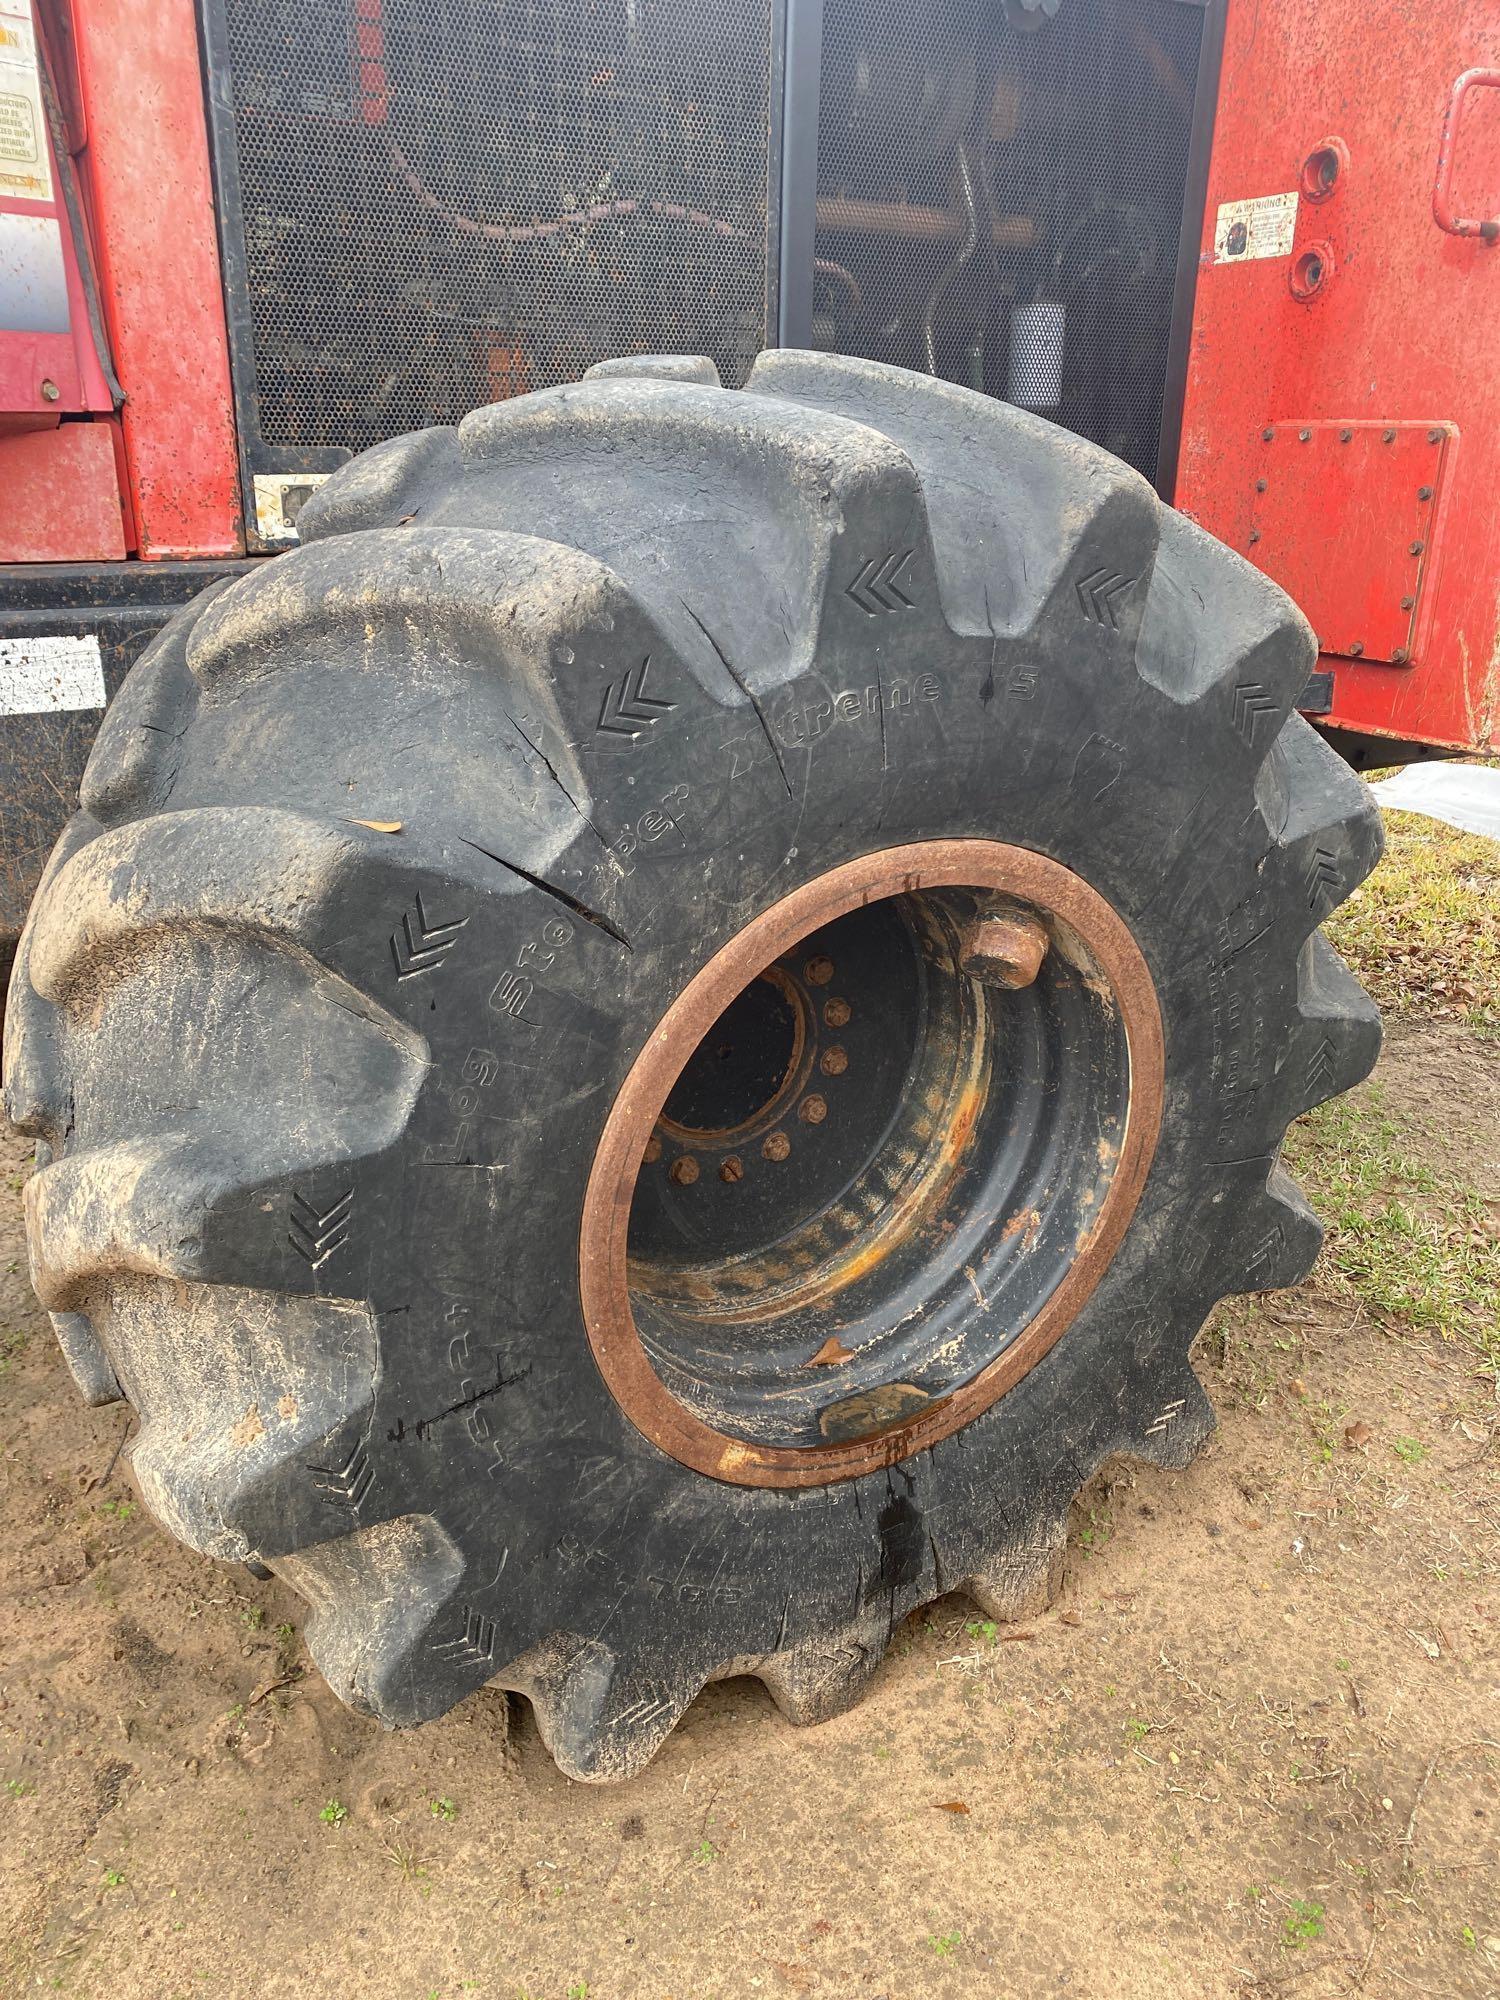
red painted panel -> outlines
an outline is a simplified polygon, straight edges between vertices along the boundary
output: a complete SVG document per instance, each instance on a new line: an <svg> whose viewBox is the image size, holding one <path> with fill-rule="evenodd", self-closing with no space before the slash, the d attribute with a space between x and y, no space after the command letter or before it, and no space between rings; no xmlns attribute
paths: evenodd
<svg viewBox="0 0 1500 2000"><path fill-rule="evenodd" d="M1500 370L1500 250L1491 233L1449 234L1434 207L1461 221L1500 218L1500 89L1472 83L1450 122L1455 87L1467 71L1500 65L1500 13L1491 0L1456 0L1437 8L1393 0L1228 0L1225 54L1201 253L1177 504L1300 596L1327 648L1320 665L1335 676L1331 723L1463 749L1500 748ZM1413 597L1411 630L1402 642L1385 603L1399 567L1398 523L1425 546L1398 597ZM1425 448L1442 461L1439 478L1425 479L1416 463ZM1221 206L1259 198L1270 206L1220 215Z"/></svg>
<svg viewBox="0 0 1500 2000"><path fill-rule="evenodd" d="M1324 654L1404 666L1427 655L1439 556L1457 441L1450 428L1440 426L1295 420L1263 428L1250 527L1250 557L1291 592L1313 625Z"/></svg>
<svg viewBox="0 0 1500 2000"><path fill-rule="evenodd" d="M0 563L65 562L124 559L126 546L116 462L114 425L107 420L67 423L0 437Z"/></svg>
<svg viewBox="0 0 1500 2000"><path fill-rule="evenodd" d="M78 254L64 201L58 163L40 96L38 40L28 0L0 0L0 88L7 100L8 151L0 160L0 261L13 275L0 298L0 414L31 414L50 421L65 413L112 410L112 399L94 348Z"/></svg>
<svg viewBox="0 0 1500 2000"><path fill-rule="evenodd" d="M19 331L0 326L0 412L33 414L39 417L88 409L89 401L79 350L72 323L67 331ZM23 213L0 204L0 215ZM52 230L58 229L55 218L40 218Z"/></svg>
<svg viewBox="0 0 1500 2000"><path fill-rule="evenodd" d="M193 0L79 0L74 16L81 96L88 129L84 154L113 356L126 396L122 427L142 555L169 558L232 554L243 549L232 396Z"/></svg>

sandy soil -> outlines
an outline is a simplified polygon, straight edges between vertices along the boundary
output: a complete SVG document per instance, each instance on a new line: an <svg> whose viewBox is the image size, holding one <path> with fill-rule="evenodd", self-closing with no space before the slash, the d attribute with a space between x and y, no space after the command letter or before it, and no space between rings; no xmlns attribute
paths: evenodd
<svg viewBox="0 0 1500 2000"><path fill-rule="evenodd" d="M24 1149L9 1141L0 1250L5 1578L0 1606L1 1988L126 2000L289 1995L690 2000L805 1994L874 2000L956 1995L1174 2000L1179 1996L1500 1995L1500 1656L1496 1656L1500 1409L1473 1347L1375 1325L1328 1282L1220 1315L1199 1365L1222 1418L1217 1441L1185 1475L1121 1465L1080 1499L1062 1597L1044 1617L996 1632L956 1598L906 1628L863 1705L830 1725L793 1731L754 1682L710 1688L641 1779L603 1791L569 1784L544 1755L525 1707L487 1691L423 1732L393 1737L343 1711L308 1667L292 1593L192 1555L164 1537L133 1500L125 1408L81 1409L26 1282L18 1219ZM1468 1157L1487 1197L1500 1200L1500 1056L1456 1027L1438 1023L1395 1034L1379 1074L1435 1162Z"/></svg>

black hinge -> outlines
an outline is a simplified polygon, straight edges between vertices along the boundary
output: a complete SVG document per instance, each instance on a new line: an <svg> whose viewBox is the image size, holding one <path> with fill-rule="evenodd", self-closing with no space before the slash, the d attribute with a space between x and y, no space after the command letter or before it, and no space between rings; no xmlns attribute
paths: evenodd
<svg viewBox="0 0 1500 2000"><path fill-rule="evenodd" d="M1295 705L1304 714L1324 715L1331 711L1333 704L1333 671L1311 673Z"/></svg>

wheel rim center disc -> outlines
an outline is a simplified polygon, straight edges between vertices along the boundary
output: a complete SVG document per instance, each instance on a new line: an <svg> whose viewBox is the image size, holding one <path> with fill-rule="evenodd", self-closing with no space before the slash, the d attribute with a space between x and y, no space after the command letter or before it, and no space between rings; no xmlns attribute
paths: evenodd
<svg viewBox="0 0 1500 2000"><path fill-rule="evenodd" d="M681 1463L732 1484L802 1486L849 1478L909 1456L970 1423L1044 1356L1091 1296L1123 1237L1156 1149L1163 1094L1162 1025L1150 974L1125 924L1081 877L1033 851L977 839L888 848L828 872L772 906L714 955L667 1010L621 1086L599 1142L585 1199L579 1273L588 1338L608 1388L638 1430ZM965 926L997 896L1022 904L1049 939L1041 971L1023 991L1006 991L966 967Z"/></svg>

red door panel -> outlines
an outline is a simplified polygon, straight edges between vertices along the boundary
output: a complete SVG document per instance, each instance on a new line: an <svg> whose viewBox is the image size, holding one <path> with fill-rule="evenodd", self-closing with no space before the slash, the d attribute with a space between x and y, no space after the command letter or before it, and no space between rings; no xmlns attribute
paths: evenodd
<svg viewBox="0 0 1500 2000"><path fill-rule="evenodd" d="M1488 0L1416 8L1407 0L1229 0L1223 72L1201 254L1176 504L1285 585L1312 619L1332 681L1330 724L1473 751L1500 746L1500 369L1500 87L1469 74L1500 72L1500 11Z"/></svg>

